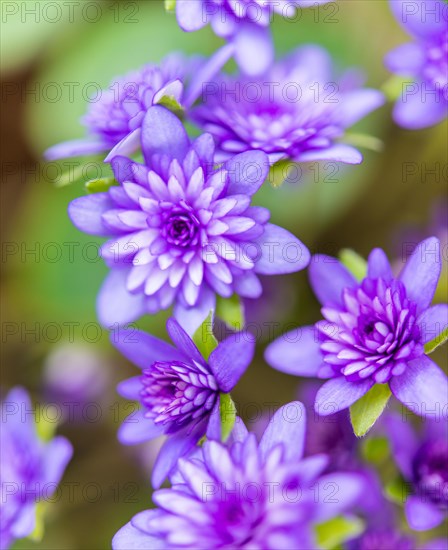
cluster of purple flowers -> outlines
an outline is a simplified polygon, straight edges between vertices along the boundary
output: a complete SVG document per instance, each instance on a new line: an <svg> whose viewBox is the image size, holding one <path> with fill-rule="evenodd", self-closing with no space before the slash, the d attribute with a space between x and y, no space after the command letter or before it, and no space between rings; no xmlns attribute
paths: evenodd
<svg viewBox="0 0 448 550"><path fill-rule="evenodd" d="M362 277L337 259L311 253L296 236L271 222L269 209L253 204L253 198L276 163L330 160L350 164L362 163L362 154L348 143L347 129L386 102L382 92L365 87L354 70L335 78L331 55L321 47L304 45L282 60L275 61L270 25L273 14L291 18L297 10L329 0L177 0L174 5L178 22L183 31L197 31L208 24L228 42L209 60L174 55L118 79L91 107L83 121L90 137L48 149L47 159L102 154L114 173L113 183L102 182L103 190L74 200L69 206L70 220L82 232L107 238L100 252L110 271L97 298L97 314L104 327L120 326L111 343L142 372L118 385L119 395L139 403L139 411L123 422L117 437L125 445L166 437L152 472L154 508L137 514L113 538L114 550L235 548L308 550L344 546L350 550L412 550L417 544L414 538L398 529L378 476L359 458L359 446L345 411L349 407L354 430L360 420L370 429L383 411L391 394L426 422L422 432L412 430L408 421L387 411L372 431L387 438L401 483L408 488L403 510L410 529L424 532L440 525L448 515L448 378L428 355L447 337L448 305L432 303L441 272L440 242L434 237L420 243L397 276L381 248L371 251ZM312 289L322 306L322 320L274 340L266 349L265 359L273 368L292 375L325 379L325 384L275 411L260 438L247 429L236 413L230 394L254 358L255 340L248 332L235 332L218 343L213 333L214 314L221 314L218 305L263 296L261 276L295 273L308 267ZM15 388L2 404L1 461L1 548L8 548L15 539L31 535L36 525L36 508L46 484L58 484L72 451L70 444L60 436L45 444L37 437L32 419L21 414L32 406L25 391ZM392 72L413 78L395 107L394 118L404 128L417 129L437 123L447 115L448 5L441 0L391 0L393 14L416 41L390 53L385 62ZM125 324L172 307L173 313L165 326L174 346L147 333L124 328ZM232 76L220 70L233 55L240 71ZM206 132L192 140L187 131L184 119ZM422 549L447 549L446 539L432 539ZM302 402L314 402L314 423ZM430 100L422 99L422 90L431 90ZM159 489L168 477L173 487Z"/></svg>

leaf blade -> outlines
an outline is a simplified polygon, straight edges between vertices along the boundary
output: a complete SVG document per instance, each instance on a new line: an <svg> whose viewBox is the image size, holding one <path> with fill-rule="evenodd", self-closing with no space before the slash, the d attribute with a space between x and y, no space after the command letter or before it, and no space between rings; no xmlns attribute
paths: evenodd
<svg viewBox="0 0 448 550"><path fill-rule="evenodd" d="M363 437L373 426L384 410L392 394L387 384L376 384L360 399L353 404L350 408L350 418L354 432L357 437Z"/></svg>

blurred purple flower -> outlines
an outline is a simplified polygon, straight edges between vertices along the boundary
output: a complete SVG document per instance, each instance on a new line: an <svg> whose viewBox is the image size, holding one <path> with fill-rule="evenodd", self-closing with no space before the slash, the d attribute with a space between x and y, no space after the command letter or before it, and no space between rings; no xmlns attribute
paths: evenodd
<svg viewBox="0 0 448 550"><path fill-rule="evenodd" d="M142 409L136 414L132 414L119 430L119 440L125 444L135 444L155 438L163 434L170 436L160 452L152 474L153 485L158 487L171 472L179 457L190 452L206 433L208 438L221 439L220 414L220 393L227 393L231 391L252 361L255 346L253 337L247 333L235 333L219 344L206 362L193 341L173 318L167 321L167 330L176 348L144 332L123 329L112 335L112 342L123 355L142 369L142 375L122 382L118 387L118 392L124 397L140 402ZM204 340L211 335L203 334Z"/></svg>
<svg viewBox="0 0 448 550"><path fill-rule="evenodd" d="M444 419L427 420L419 433L415 432L411 424L410 420L390 413L386 419L386 428L395 460L411 491L405 502L405 514L410 527L417 531L424 531L432 529L440 525L447 516L448 508L448 425Z"/></svg>
<svg viewBox="0 0 448 550"><path fill-rule="evenodd" d="M325 416L349 407L371 389L375 383L388 384L396 398L416 413L425 416L436 410L445 411L448 398L448 378L425 354L424 345L440 335L448 323L448 306L444 304L430 306L440 276L441 264L439 241L434 237L420 243L397 278L393 277L390 265L384 252L377 248L369 255L367 276L360 284L347 269L336 259L320 255L315 257L310 267L310 279L314 292L323 306L322 313L325 318L313 327L305 327L273 342L266 350L266 361L276 369L292 374L330 379L318 391L315 404L315 411Z"/></svg>
<svg viewBox="0 0 448 550"><path fill-rule="evenodd" d="M182 108L188 109L195 101L202 91L202 83L213 77L229 59L233 50L226 46L217 51L208 61L198 58L187 58L180 54L170 54L159 65L149 64L111 82L108 89L101 91L99 97L91 101L87 115L83 119L83 124L88 128L89 138L65 142L49 148L44 155L48 161L69 157L88 155L108 152L105 162L109 162L114 156L134 153L139 147L141 139L141 127L148 108L158 104L165 98L175 102Z"/></svg>
<svg viewBox="0 0 448 550"><path fill-rule="evenodd" d="M142 126L142 147L146 165L137 164L124 157L115 157L111 164L120 187L112 187L109 191L76 199L69 205L69 215L76 227L89 234L112 237L101 249L103 257L112 269L99 295L98 312L100 322L105 326L133 321L145 313L154 313L175 304L174 315L189 332L193 333L215 306L215 293L227 298L235 293L243 297L258 298L263 292L257 274L281 274L299 271L308 265L310 256L305 246L289 232L268 222L270 215L268 209L250 206L252 196L264 182L269 169L267 156L259 151L237 155L219 168L214 167L214 144L211 135L204 134L191 144L184 127L176 116L164 108L157 106L149 109Z"/></svg>
<svg viewBox="0 0 448 550"><path fill-rule="evenodd" d="M177 20L181 28L187 32L196 31L210 24L217 35L230 41L234 48L235 58L241 69L245 74L254 76L263 73L270 65L274 57L274 50L269 26L275 13L293 20L298 9L326 3L331 0L194 0L176 0L176 7Z"/></svg>
<svg viewBox="0 0 448 550"><path fill-rule="evenodd" d="M305 428L305 409L301 403L293 402L278 410L257 445L255 434L249 434L240 420L237 424L230 445L226 447L216 441L206 441L194 458L180 460L172 488L156 491L152 498L159 508L142 512L135 517L114 536L113 550L130 550L140 548L254 548L308 550L316 547L313 528L316 523L327 521L352 507L363 490L362 479L355 474L343 473L321 475L327 464L327 459L323 454L303 459ZM327 498L329 486L333 492L337 488L337 498Z"/></svg>
<svg viewBox="0 0 448 550"><path fill-rule="evenodd" d="M448 115L448 5L442 0L390 0L390 6L397 20L405 30L414 38L414 42L404 44L389 53L385 59L386 65L391 72L415 79L414 83L404 85L402 96L397 102L393 114L395 122L399 125L410 130L425 128L441 122Z"/></svg>
<svg viewBox="0 0 448 550"><path fill-rule="evenodd" d="M55 490L72 455L72 447L68 440L63 437L56 437L46 444L37 437L32 405L29 397L24 389L17 387L10 391L1 405L2 427L0 434L0 482L1 488L0 519L0 547L5 550L17 539L26 537L32 533L36 525L36 505L40 500L51 498L51 487Z"/></svg>
<svg viewBox="0 0 448 550"><path fill-rule="evenodd" d="M95 350L90 347L68 344L55 348L46 359L43 376L44 377L45 395L47 399L66 406L72 403L72 411L76 414L81 414L81 409L75 405L83 405L90 401L96 401L104 395L107 389L110 377L110 370L103 357Z"/></svg>
<svg viewBox="0 0 448 550"><path fill-rule="evenodd" d="M268 154L272 163L282 159L289 159L299 162L330 160L354 164L362 163L362 155L353 147L337 142L344 136L345 130L385 102L383 94L377 90L360 88L351 73L337 83L332 74L332 61L327 51L320 47L309 45L300 48L278 63L256 80L239 76L223 76L204 85L203 104L191 112L192 118L202 129L211 133L217 142L219 151L218 159L223 160L235 154L250 150L261 150Z"/></svg>

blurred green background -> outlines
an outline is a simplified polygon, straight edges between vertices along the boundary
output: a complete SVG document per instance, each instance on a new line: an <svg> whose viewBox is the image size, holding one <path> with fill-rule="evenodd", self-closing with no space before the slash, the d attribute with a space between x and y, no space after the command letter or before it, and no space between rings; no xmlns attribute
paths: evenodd
<svg viewBox="0 0 448 550"><path fill-rule="evenodd" d="M101 420L63 422L59 430L72 440L76 453L66 472L61 498L48 507L46 532L41 542L19 541L16 548L75 549L109 548L112 535L137 512L150 506L149 468L142 467L142 462L150 463L152 451L146 446L139 449L122 448L116 440L117 421L129 412L114 392L115 383L137 372L114 351L105 332L96 327L95 298L107 270L95 257L96 240L73 229L66 214L69 201L85 192L82 181L62 187L60 175L68 170L65 163L41 164L43 150L60 141L84 136L79 120L86 110L86 96L99 87L106 88L112 79L147 62L156 62L172 50L209 55L222 43L208 28L189 35L179 29L174 15L165 13L162 0L78 2L72 14L64 2L2 2L2 65L2 285L2 389L20 384L29 389L36 401L46 399L42 369L56 349L83 349L107 365L108 379L101 396ZM393 125L390 104L366 118L353 132L370 133L384 142L383 153L366 151L362 166L340 167L329 182L332 168L322 163L319 178L305 177L303 183L272 189L267 183L255 200L271 209L273 222L282 224L301 238L313 252L337 253L340 248L352 248L366 256L372 247L382 246L401 266L403 243L414 243L433 232L445 237L445 270L437 301L446 300L447 216L446 202L448 157L446 123L424 131L408 132ZM308 41L327 46L341 70L356 65L365 71L369 86L381 88L390 76L383 67L383 57L391 48L407 40L383 0L341 1L331 7L305 10L297 23L276 19L272 27L279 56ZM306 274L302 273L270 281L265 297L248 309L249 320L279 322L275 335L279 335L286 323L309 324L319 318L318 306L308 286ZM261 337L256 360L233 394L243 414L248 403L285 402L296 397L297 380L269 369L261 357L266 343ZM163 338L166 313L137 323ZM446 352L438 351L434 358L446 370ZM309 176L314 173L304 164L303 173ZM96 175L93 167L86 180Z"/></svg>

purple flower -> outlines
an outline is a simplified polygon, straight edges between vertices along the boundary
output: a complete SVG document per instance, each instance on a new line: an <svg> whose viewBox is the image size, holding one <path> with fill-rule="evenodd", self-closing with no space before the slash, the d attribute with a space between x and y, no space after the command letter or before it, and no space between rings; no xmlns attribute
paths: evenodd
<svg viewBox="0 0 448 550"><path fill-rule="evenodd" d="M346 129L384 103L383 94L376 90L360 88L354 81L352 73L336 83L332 74L332 61L327 51L320 47L309 45L300 48L274 66L266 73L255 80L239 76L222 76L220 80L211 81L204 86L203 99L204 103L191 112L191 116L200 127L213 135L219 147L219 159L225 159L235 154L250 150L261 150L268 154L272 163L282 159L289 159L300 162L331 160L355 164L362 162L362 155L354 148L338 142L344 135Z"/></svg>
<svg viewBox="0 0 448 550"><path fill-rule="evenodd" d="M448 5L442 0L420 0L416 1L402 0L391 0L390 5L395 17L405 30L414 38L413 42L404 44L389 53L385 59L386 66L392 72L405 77L410 77L416 82L403 85L403 94L396 104L393 115L396 123L401 126L411 130L429 127L442 121L448 113Z"/></svg>
<svg viewBox="0 0 448 550"><path fill-rule="evenodd" d="M114 156L134 153L139 147L141 139L141 127L148 108L167 100L180 109L189 109L201 93L203 82L212 78L228 60L234 51L230 46L223 46L208 60L197 58L188 59L178 54L172 54L164 59L159 65L149 64L111 82L108 90L102 90L99 96L91 101L89 110L83 121L90 135L88 138L61 143L47 150L45 154L47 160L56 160L61 158L110 152L104 162L109 162Z"/></svg>
<svg viewBox="0 0 448 550"><path fill-rule="evenodd" d="M448 427L446 421L440 418L426 421L424 427L419 433L415 432L409 420L396 415L390 414L386 420L386 428L391 444L392 453L411 493L407 498L405 504L405 514L410 527L414 530L419 531L429 530L439 525L447 517L448 507Z"/></svg>
<svg viewBox="0 0 448 550"><path fill-rule="evenodd" d="M88 155L107 152L111 151L111 159L116 153L125 154L132 153L138 148L142 123L146 112L151 106L157 104L165 95L173 98L181 105L184 93L184 79L186 78L188 61L182 55L172 54L162 61L160 65L148 64L140 69L129 73L112 81L107 90L102 90L99 97L91 101L87 115L83 119L83 124L87 127L90 137L83 139L61 143L47 150L45 154L47 160L54 160L66 157Z"/></svg>
<svg viewBox="0 0 448 550"><path fill-rule="evenodd" d="M274 50L269 27L274 14L292 19L296 16L296 12L303 7L313 6L325 3L331 0L266 0L262 1L256 0L176 0L176 14L179 25L186 32L196 31L210 23L216 34L230 41L233 46L236 59L242 71L248 75L257 75L263 73L268 67L274 58Z"/></svg>
<svg viewBox="0 0 448 550"><path fill-rule="evenodd" d="M393 276L389 262L381 249L376 249L369 255L367 276L360 282L336 259L324 256L316 256L310 267L310 278L313 289L322 306L323 321L319 321L314 327L304 327L298 339L296 330L292 336L279 338L266 349L266 359L274 368L292 374L330 379L319 389L314 407L320 415L328 415L351 406L376 384L388 384L395 397L416 413L424 416L436 410L443 411L448 400L448 383L446 375L425 354L424 345L439 336L448 324L448 307L445 303L430 307L440 274L441 266L439 241L433 237L420 243L397 278Z"/></svg>
<svg viewBox="0 0 448 550"><path fill-rule="evenodd" d="M167 330L176 348L146 333L123 329L112 335L112 341L122 354L142 369L142 375L126 380L119 385L118 392L123 396L140 402L142 409L136 414L132 414L119 430L119 440L125 444L134 444L149 440L164 434L170 436L161 450L152 473L153 485L158 487L172 470L179 457L190 452L206 433L208 438L221 439L220 416L220 393L227 393L231 391L247 368L254 355L254 339L247 333L235 333L219 344L205 361L193 341L173 318L167 321ZM211 334L204 334L203 339L210 338Z"/></svg>
<svg viewBox="0 0 448 550"><path fill-rule="evenodd" d="M184 127L176 116L163 107L157 106L149 109L142 125L142 147L146 165L138 164L124 157L115 157L111 163L120 187L112 187L109 191L76 199L69 205L69 214L74 224L85 233L110 237L100 252L112 270L98 297L98 318L106 326L133 321L145 313L155 313L175 303L175 317L192 333L215 306L215 292L226 299L236 293L243 297L258 298L263 292L257 275L291 273L306 267L311 256L302 243L286 230L268 223L270 215L268 209L250 206L252 196L264 182L269 168L266 155L261 152L249 152L236 156L219 168L214 168L214 144L211 135L202 135L191 145Z"/></svg>
<svg viewBox="0 0 448 550"><path fill-rule="evenodd" d="M362 480L356 475L344 473L321 475L327 464L327 459L323 454L303 459L305 424L305 409L301 403L293 402L278 410L257 445L255 434L249 434L239 420L233 433L231 444L227 447L216 441L206 441L195 457L179 460L178 471L173 479L173 488L155 491L153 499L158 508L142 512L135 517L114 536L113 550L130 550L140 548L186 548L203 549L226 548L252 548L308 550L316 547L313 528L316 523L323 522L344 512L355 503L363 488ZM333 490L335 498L328 498Z"/></svg>
<svg viewBox="0 0 448 550"><path fill-rule="evenodd" d="M17 539L26 537L32 533L36 525L36 504L45 498L49 498L59 482L72 455L72 446L64 437L56 437L46 444L37 437L31 402L25 390L18 387L9 392L5 400L1 403L2 427L0 434L0 482L1 488L0 519L0 547L5 550Z"/></svg>

